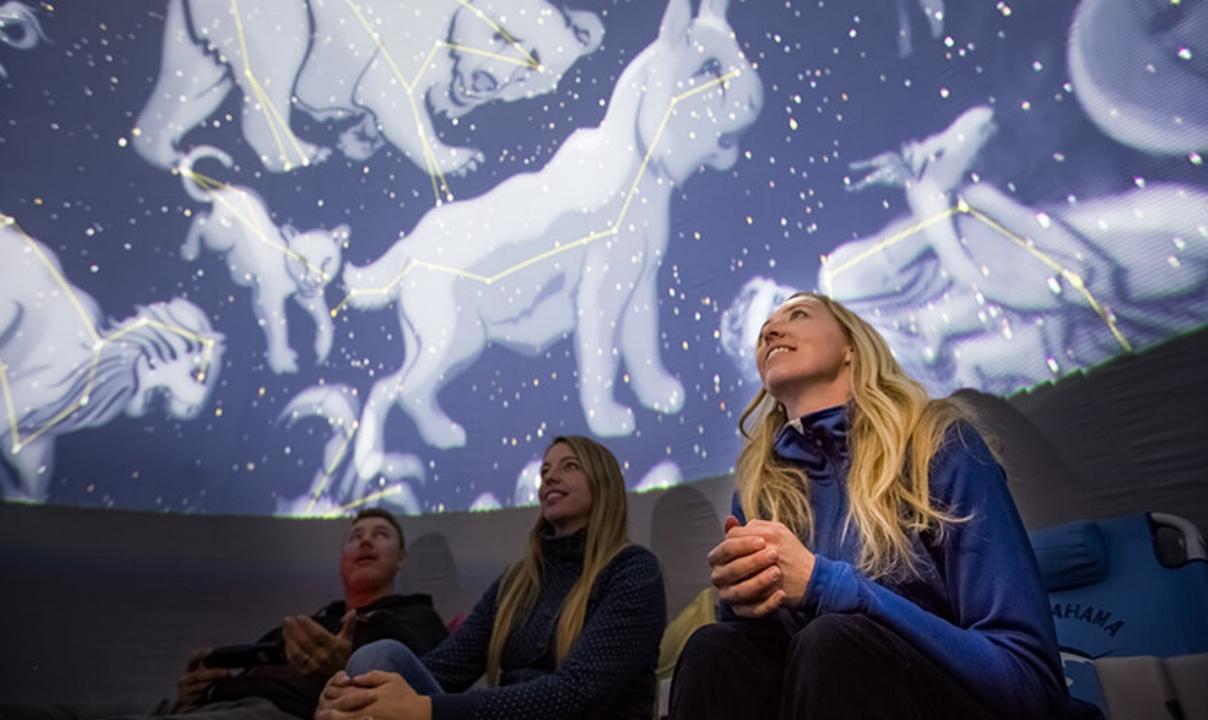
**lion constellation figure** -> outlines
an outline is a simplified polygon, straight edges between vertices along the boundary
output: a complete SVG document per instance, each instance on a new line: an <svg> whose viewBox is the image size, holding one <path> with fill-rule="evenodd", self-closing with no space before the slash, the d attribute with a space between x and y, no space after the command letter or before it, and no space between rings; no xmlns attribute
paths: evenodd
<svg viewBox="0 0 1208 720"><path fill-rule="evenodd" d="M448 146L439 140L432 116L459 117L490 101L513 101L551 92L574 61L600 47L604 27L595 13L557 8L547 0L290 0L169 0L161 71L151 95L138 120L135 147L146 160L165 169L176 163L181 139L215 112L234 87L243 95L242 125L244 137L270 171L279 172L324 160L331 151L295 137L288 124L293 104L320 120L357 118L339 141L340 150L353 159L364 159L385 141L402 151L413 163L433 174L472 172L484 157L474 148ZM502 26L490 18L507 18Z"/></svg>
<svg viewBox="0 0 1208 720"><path fill-rule="evenodd" d="M0 43L22 50L32 49L41 41L48 41L33 10L23 3L16 0L11 0L0 5ZM7 71L0 64L0 79L7 78Z"/></svg>
<svg viewBox="0 0 1208 720"><path fill-rule="evenodd" d="M199 146L185 155L179 167L185 191L196 200L213 204L213 210L196 215L181 249L182 258L192 261L199 257L202 246L223 254L234 282L253 289L253 308L266 337L268 366L275 373L297 372L296 353L290 348L285 302L290 297L313 318L316 327L315 350L319 362L326 360L333 342L332 320L324 298L324 290L339 271L343 247L349 238L349 228L345 223L330 231L321 229L299 233L289 224L278 230L259 196L248 188L220 184L194 173L193 164L201 158L213 158L230 168L232 161L226 153L208 146Z"/></svg>
<svg viewBox="0 0 1208 720"><path fill-rule="evenodd" d="M990 109L983 106L966 111L940 133L851 166L871 173L848 188L857 191L873 183L903 186L911 213L870 237L841 244L826 259L820 271L820 287L877 322L896 343L902 361L946 391L968 386L1005 391L1051 379L1064 365L1085 366L1194 327L1190 319L1203 312L1208 281L1208 192L1188 187L1157 183L1121 194L1039 209L1026 206L987 182L965 182L967 170L995 130Z"/></svg>
<svg viewBox="0 0 1208 720"><path fill-rule="evenodd" d="M0 215L0 371L4 404L13 412L0 427L0 496L9 500L45 501L53 472L55 438L80 429L103 426L119 415L143 416L162 397L169 416L183 420L194 418L204 408L218 376L224 344L223 336L213 331L205 314L190 302L179 298L138 307L135 316L102 331L100 309L92 298L65 280L56 256L49 248L18 230L10 218Z"/></svg>
<svg viewBox="0 0 1208 720"><path fill-rule="evenodd" d="M535 356L557 340L574 335L581 403L593 434L622 435L634 431L634 413L615 399L617 371L624 361L634 393L644 406L665 413L677 412L685 399L681 384L664 368L659 351L657 275L668 242L670 202L675 189L701 168L729 169L738 158L737 136L755 120L762 105L762 89L757 75L746 61L725 18L726 0L706 0L695 18L688 0L669 0L656 40L628 64L618 81L599 127L575 130L542 170L513 176L480 197L434 207L419 222L414 231L369 266L345 268L350 304L364 310L395 303L407 354L401 369L376 383L366 403L356 442L356 462L361 476L372 475L380 464L385 417L395 403L412 417L426 443L444 448L464 445L466 431L439 408L436 394L492 342Z"/></svg>

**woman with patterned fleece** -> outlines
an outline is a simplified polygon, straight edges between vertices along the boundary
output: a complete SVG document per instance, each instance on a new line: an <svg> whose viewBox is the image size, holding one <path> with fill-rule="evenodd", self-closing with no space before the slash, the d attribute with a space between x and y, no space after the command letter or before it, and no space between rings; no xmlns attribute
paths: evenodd
<svg viewBox="0 0 1208 720"><path fill-rule="evenodd" d="M366 645L351 656L346 671L333 676L324 692L316 719L332 720L372 717L376 720L443 720L461 718L512 720L535 720L563 718L649 719L655 700L655 666L666 615L662 576L654 554L627 541L627 509L623 477L613 453L587 437L557 437L547 449L541 468L540 513L530 533L527 552L488 589L465 622L446 641L420 659L401 644L388 641ZM489 687L467 690L485 673Z"/></svg>

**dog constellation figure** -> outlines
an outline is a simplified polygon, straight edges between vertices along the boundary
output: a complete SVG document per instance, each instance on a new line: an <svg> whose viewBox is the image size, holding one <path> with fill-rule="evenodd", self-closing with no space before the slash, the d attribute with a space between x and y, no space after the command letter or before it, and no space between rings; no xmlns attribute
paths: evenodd
<svg viewBox="0 0 1208 720"><path fill-rule="evenodd" d="M677 412L685 399L682 387L660 361L656 277L668 243L670 202L674 189L702 167L729 169L738 158L737 135L754 121L763 103L759 79L743 56L725 17L725 0L706 0L693 18L689 0L669 0L656 40L630 63L619 78L599 127L574 131L542 170L513 176L480 197L435 207L422 218L413 232L369 266L345 268L351 306L365 310L395 303L407 354L401 369L376 383L366 403L356 443L356 462L361 475L375 473L382 453L384 422L394 404L412 416L425 442L443 448L463 446L466 432L437 405L437 394L492 341L533 356L573 333L578 367L579 398L591 430L598 435L622 435L634 431L634 413L615 399L615 383L622 360L628 370L632 389L643 406L665 413Z"/></svg>
<svg viewBox="0 0 1208 720"><path fill-rule="evenodd" d="M349 226L341 225L333 230L318 229L300 233L288 225L279 230L273 223L260 197L248 188L220 184L197 174L193 169L194 163L204 157L213 158L230 168L232 159L221 150L201 145L186 154L179 167L185 191L196 200L214 205L210 212L197 215L180 250L183 258L192 262L199 257L202 245L223 255L235 284L252 288L254 312L266 336L268 365L274 373L292 373L298 370L296 354L289 345L285 302L290 297L312 317L316 327L315 352L319 362L326 360L332 346L333 330L323 291L340 269L342 247L349 238Z"/></svg>

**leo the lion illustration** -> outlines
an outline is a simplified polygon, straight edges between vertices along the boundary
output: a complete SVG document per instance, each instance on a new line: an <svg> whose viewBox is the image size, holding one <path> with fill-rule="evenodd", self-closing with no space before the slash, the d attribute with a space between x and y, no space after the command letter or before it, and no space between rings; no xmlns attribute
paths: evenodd
<svg viewBox="0 0 1208 720"><path fill-rule="evenodd" d="M375 383L366 403L356 441L356 463L363 477L379 469L385 417L395 404L413 418L424 441L437 447L463 446L466 431L439 408L436 395L491 342L534 356L560 339L573 336L578 366L579 399L593 434L619 436L635 430L634 413L616 399L619 366L625 363L630 387L644 406L665 413L678 412L684 400L683 386L661 363L656 278L669 241L671 200L677 188L702 168L729 169L738 160L737 136L755 120L762 105L762 85L741 51L727 20L725 0L706 0L695 18L688 0L670 0L656 40L630 62L618 80L600 125L575 131L541 170L511 177L480 197L433 207L410 234L367 267L346 266L344 274L352 307L368 309L394 303L407 353L401 369Z"/></svg>
<svg viewBox="0 0 1208 720"><path fill-rule="evenodd" d="M484 158L475 148L449 146L439 139L432 116L457 118L488 102L523 100L552 91L573 62L600 47L604 25L594 13L559 8L546 0L332 0L317 2L289 0L169 0L161 70L149 100L138 118L134 147L150 163L166 169L176 164L182 137L213 115L233 88L243 93L242 129L245 138L269 171L280 172L324 160L331 151L296 137L289 124L291 109L295 107L321 120L352 120L338 144L347 156L362 160L387 141L430 175L471 172Z"/></svg>
<svg viewBox="0 0 1208 720"><path fill-rule="evenodd" d="M0 214L0 375L3 405L9 411L0 430L0 496L7 500L45 501L53 472L55 438L84 428L101 427L123 413L141 417L161 402L171 418L191 419L203 410L216 383L224 345L224 336L213 331L206 315L189 301L179 298L138 307L134 317L104 328L100 308L92 298L67 281L52 250L19 230L12 219Z"/></svg>

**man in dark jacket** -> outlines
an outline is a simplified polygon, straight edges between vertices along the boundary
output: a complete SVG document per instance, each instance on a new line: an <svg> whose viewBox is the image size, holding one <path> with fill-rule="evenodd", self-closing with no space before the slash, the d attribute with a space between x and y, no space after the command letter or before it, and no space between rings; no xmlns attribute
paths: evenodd
<svg viewBox="0 0 1208 720"><path fill-rule="evenodd" d="M195 650L178 682L178 699L164 702L155 712L131 711L130 706L103 708L99 707L0 705L0 720L96 720L102 718L138 720L311 720L327 678L344 667L353 649L378 639L396 639L421 655L437 645L449 634L427 595L393 595L394 581L406 558L403 532L396 519L383 509L365 509L355 517L343 542L340 561L340 575L344 592L344 599L331 602L312 616L290 616L252 645Z"/></svg>
<svg viewBox="0 0 1208 720"><path fill-rule="evenodd" d="M438 645L448 634L428 595L393 595L394 581L406 558L404 535L395 517L383 510L374 508L361 511L354 520L341 548L340 573L345 597L327 605L312 616L291 616L260 639L258 655L269 663L257 664L240 673L208 661L213 650L195 651L178 683L179 697L173 712L203 713L222 712L226 707L237 706L241 712L264 703L238 702L248 699L268 700L277 710L301 718L311 719L325 680L344 666L353 649L375 640L389 638L401 641L420 654ZM262 717L273 717L268 707Z"/></svg>

